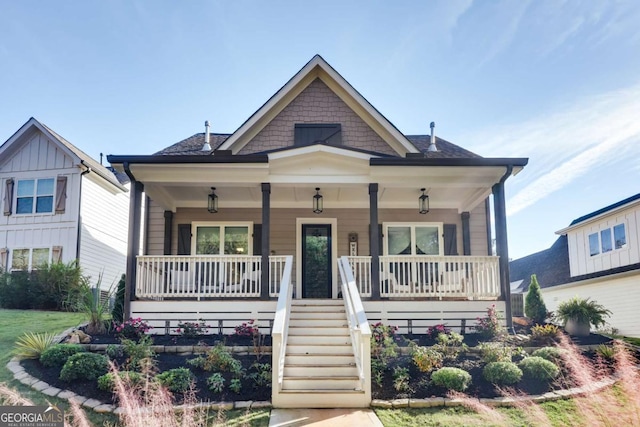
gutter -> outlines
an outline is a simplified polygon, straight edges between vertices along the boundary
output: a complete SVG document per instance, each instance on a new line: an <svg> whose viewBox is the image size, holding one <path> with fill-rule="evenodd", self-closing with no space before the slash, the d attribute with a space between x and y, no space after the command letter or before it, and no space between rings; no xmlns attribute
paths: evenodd
<svg viewBox="0 0 640 427"><path fill-rule="evenodd" d="M81 179L79 184L78 209L77 233L76 252L76 258L79 262L80 258L81 236L81 219L82 197L82 186L83 176L92 172L92 169L83 161L85 160L80 160L81 165L87 169L83 170L80 175Z"/></svg>

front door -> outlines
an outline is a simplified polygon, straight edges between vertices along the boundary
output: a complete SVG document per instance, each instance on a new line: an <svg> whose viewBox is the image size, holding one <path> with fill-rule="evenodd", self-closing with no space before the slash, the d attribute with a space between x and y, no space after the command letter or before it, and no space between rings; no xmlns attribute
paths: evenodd
<svg viewBox="0 0 640 427"><path fill-rule="evenodd" d="M331 298L332 280L331 224L302 224L302 298Z"/></svg>

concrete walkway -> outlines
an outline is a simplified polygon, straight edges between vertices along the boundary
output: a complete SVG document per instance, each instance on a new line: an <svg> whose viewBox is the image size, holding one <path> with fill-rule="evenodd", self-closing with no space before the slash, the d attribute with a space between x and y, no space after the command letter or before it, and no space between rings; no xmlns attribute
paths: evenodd
<svg viewBox="0 0 640 427"><path fill-rule="evenodd" d="M269 427L295 427L302 426L325 427L384 427L372 409L272 409L270 417Z"/></svg>

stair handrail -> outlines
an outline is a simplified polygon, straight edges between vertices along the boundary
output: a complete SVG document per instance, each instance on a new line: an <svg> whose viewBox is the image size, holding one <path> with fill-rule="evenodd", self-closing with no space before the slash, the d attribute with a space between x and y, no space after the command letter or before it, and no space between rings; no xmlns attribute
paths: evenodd
<svg viewBox="0 0 640 427"><path fill-rule="evenodd" d="M356 366L362 389L366 391L370 389L370 365L371 361L370 352L370 345L371 331L361 299L355 281L352 269L347 256L342 256L338 262L338 266L341 278L341 290L347 316L352 345L354 353Z"/></svg>
<svg viewBox="0 0 640 427"><path fill-rule="evenodd" d="M276 307L272 330L272 389L276 392L280 392L282 389L284 368L285 354L288 335L291 303L292 299L293 287L291 281L293 260L293 256L287 256L280 285L280 290Z"/></svg>

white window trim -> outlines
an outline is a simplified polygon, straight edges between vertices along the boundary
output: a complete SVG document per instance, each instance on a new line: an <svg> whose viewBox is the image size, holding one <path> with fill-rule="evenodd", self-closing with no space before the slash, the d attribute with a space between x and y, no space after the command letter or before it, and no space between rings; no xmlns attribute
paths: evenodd
<svg viewBox="0 0 640 427"><path fill-rule="evenodd" d="M32 178L17 178L15 181L14 198L13 202L14 210L14 214L20 216L50 216L55 214L56 198L56 177L45 176L44 177ZM48 179L54 180L53 181L52 204L52 208L51 212L36 212L37 198L37 182L41 180L46 180ZM34 181L34 189L32 209L31 213L18 213L18 187L20 181Z"/></svg>
<svg viewBox="0 0 640 427"><path fill-rule="evenodd" d="M597 229L592 229L587 231L585 240L586 250L589 259L605 256L620 251L628 250L629 244L629 234L628 232L629 228L627 223L624 221L612 225L602 226ZM625 238L626 244L619 248L616 248L614 227L624 225ZM606 252L603 252L602 243L602 232L608 229L611 231L611 239L612 249ZM590 235L596 234L598 238L598 253L593 255L590 252Z"/></svg>
<svg viewBox="0 0 640 427"><path fill-rule="evenodd" d="M388 241L387 239L389 227L411 227L411 249L412 253L409 255L397 255L400 256L422 256L415 254L415 227L438 227L438 232L439 254L434 256L444 256L444 241L443 222L383 222L383 236L382 240L383 244L383 255L388 257Z"/></svg>
<svg viewBox="0 0 640 427"><path fill-rule="evenodd" d="M29 252L28 264L26 272L30 272L38 269L33 267L33 251L37 249L48 249L48 256L47 263L51 265L51 259L53 251L51 246L48 247L44 246L39 246L35 247L30 247L32 248L24 247L14 248L10 250L10 256L8 262L8 270L12 272L15 271L26 271L21 269L13 269L13 258L15 251L26 250L30 251Z"/></svg>
<svg viewBox="0 0 640 427"><path fill-rule="evenodd" d="M192 222L192 226L191 231L192 235L191 244L191 254L196 255L197 239L197 227L220 227L220 243L221 241L220 249L223 253L224 249L224 228L227 227L248 227L248 253L243 255L253 255L253 222L247 221L202 221L198 222ZM233 256L229 254L219 253L219 255Z"/></svg>

